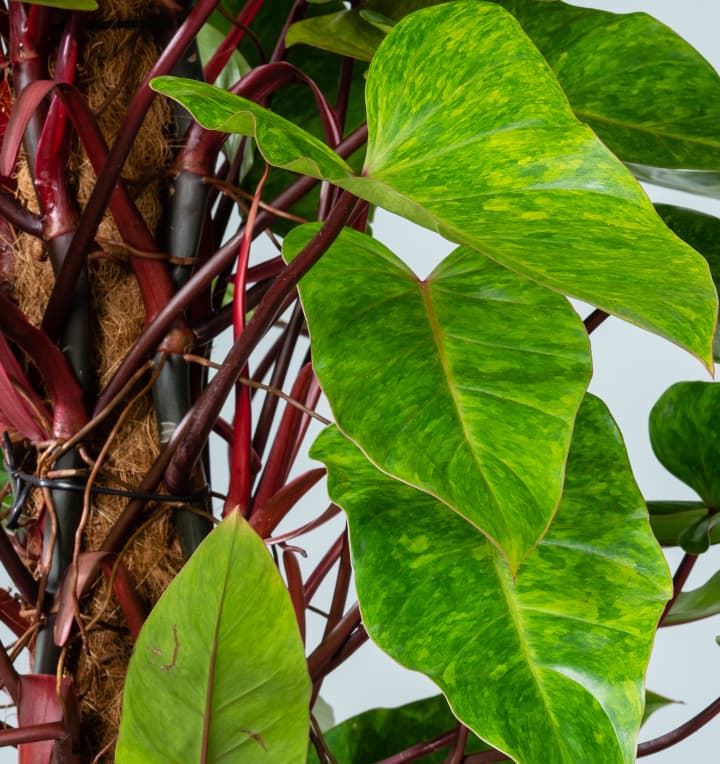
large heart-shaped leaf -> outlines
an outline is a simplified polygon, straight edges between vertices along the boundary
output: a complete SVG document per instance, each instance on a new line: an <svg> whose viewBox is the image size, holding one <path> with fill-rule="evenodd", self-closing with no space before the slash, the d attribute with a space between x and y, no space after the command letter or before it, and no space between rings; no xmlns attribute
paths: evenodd
<svg viewBox="0 0 720 764"><path fill-rule="evenodd" d="M119 764L153 764L234 761L280 764L303 760L307 749L310 689L302 645L289 595L262 542L236 511L206 538L165 592L149 616L139 636L127 674L117 754Z"/></svg>
<svg viewBox="0 0 720 764"><path fill-rule="evenodd" d="M422 282L395 256L376 240L347 228L301 283L300 291L312 338L314 367L340 427L384 471L438 497L487 534L500 547L514 571L546 530L558 503L574 419L592 372L588 342L582 323L564 298L515 275L469 247L459 248ZM319 228L316 223L294 229L284 240L284 256L291 261Z"/></svg>
<svg viewBox="0 0 720 764"><path fill-rule="evenodd" d="M401 21L384 40L370 65L366 91L369 134L368 150L363 177L351 177L346 165L273 114L229 95L208 94L203 85L155 80L155 88L183 102L200 122L212 129L241 131L256 137L267 160L322 178L463 244L471 245L501 264L548 287L583 300L671 339L711 364L711 342L718 299L703 260L668 231L631 175L586 126L577 121L548 65L511 15L492 3L455 2L420 10ZM663 268L657 268L657 252L663 252Z"/></svg>
<svg viewBox="0 0 720 764"><path fill-rule="evenodd" d="M653 449L660 462L675 476L693 488L707 506L720 510L720 441L715 437L717 424L720 419L720 386L713 383L699 382L680 382L670 387L657 401L650 414L650 436Z"/></svg>
<svg viewBox="0 0 720 764"><path fill-rule="evenodd" d="M337 762L344 764L373 764L418 743L454 729L457 723L442 694L429 698L394 708L376 708L358 715L327 731L324 735L325 741ZM439 764L446 760L447 749L422 757L422 764ZM487 750L487 746L472 735L465 749L466 753ZM317 754L311 749L308 764L319 764Z"/></svg>
<svg viewBox="0 0 720 764"><path fill-rule="evenodd" d="M569 459L563 500L548 533L514 579L496 550L468 524L430 497L381 473L334 427L323 432L314 447L314 455L328 464L330 496L348 513L354 566L364 625L376 643L402 664L425 673L441 687L456 715L478 735L523 764L555 762L605 764L635 762L636 737L644 706L643 679L658 619L671 590L667 566L649 528L645 505L632 477L622 440L607 410L600 401L589 396L579 413Z"/></svg>

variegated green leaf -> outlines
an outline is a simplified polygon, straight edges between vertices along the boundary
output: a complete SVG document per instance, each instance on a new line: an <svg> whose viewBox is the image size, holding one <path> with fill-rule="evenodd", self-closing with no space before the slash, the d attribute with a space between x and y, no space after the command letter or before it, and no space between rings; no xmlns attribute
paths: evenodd
<svg viewBox="0 0 720 764"><path fill-rule="evenodd" d="M312 339L314 368L340 426L382 470L440 498L497 544L515 571L546 530L559 501L574 419L591 374L589 347L583 324L565 299L510 272L471 248L458 248L423 282L383 245L369 237L347 228L299 285ZM284 240L284 256L291 261L319 228L316 223L294 229Z"/></svg>
<svg viewBox="0 0 720 764"><path fill-rule="evenodd" d="M630 764L635 761L636 738L645 702L643 680L657 622L671 589L667 566L649 528L643 501L635 484L619 434L604 404L590 396L580 411L569 458L564 496L552 527L514 579L496 550L471 526L434 499L378 471L336 428L327 429L315 444L313 454L328 465L330 495L348 514L354 567L364 625L373 639L402 665L424 672L442 688L455 714L478 735L522 764Z"/></svg>

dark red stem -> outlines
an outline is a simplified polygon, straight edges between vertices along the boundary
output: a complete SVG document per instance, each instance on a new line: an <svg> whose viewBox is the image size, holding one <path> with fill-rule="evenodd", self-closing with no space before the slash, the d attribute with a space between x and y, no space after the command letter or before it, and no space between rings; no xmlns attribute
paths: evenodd
<svg viewBox="0 0 720 764"><path fill-rule="evenodd" d="M235 19L233 26L223 42L216 51L208 62L204 70L205 81L211 83L215 81L237 47L245 34L246 28L250 25L263 4L265 0L249 0Z"/></svg>
<svg viewBox="0 0 720 764"><path fill-rule="evenodd" d="M652 754L670 747L685 739L700 729L708 723L720 713L720 697L719 697L694 717L675 729L663 735L646 742L639 744L637 751L637 756L641 757Z"/></svg>
<svg viewBox="0 0 720 764"><path fill-rule="evenodd" d="M595 309L584 321L584 323L587 333L590 334L602 324L610 316L600 309Z"/></svg>
<svg viewBox="0 0 720 764"><path fill-rule="evenodd" d="M320 585L341 555L344 544L345 532L342 533L334 543L308 578L305 587L305 598L307 602L310 602Z"/></svg>
<svg viewBox="0 0 720 764"><path fill-rule="evenodd" d="M406 750L377 762L376 764L405 764L416 761L423 758L452 744L457 731L453 729L436 737L407 749Z"/></svg>
<svg viewBox="0 0 720 764"><path fill-rule="evenodd" d="M125 117L88 201L69 249L62 269L58 275L42 324L49 335L55 337L60 333L72 299L73 287L79 276L101 220L135 138L155 94L149 87L150 80L157 76L169 74L184 52L221 0L200 0L165 48L126 110Z"/></svg>
<svg viewBox="0 0 720 764"><path fill-rule="evenodd" d="M8 693L14 702L18 703L19 691L18 685L19 679L18 674L4 646L0 642L0 680Z"/></svg>
<svg viewBox="0 0 720 764"><path fill-rule="evenodd" d="M673 577L673 593L671 599L667 602L660 619L659 626L662 626L664 620L670 611L682 590L690 575L699 555L685 553Z"/></svg>
<svg viewBox="0 0 720 764"><path fill-rule="evenodd" d="M70 734L62 721L41 724L31 725L15 729L6 729L0 731L0 747L13 746L37 742L52 740L59 740L70 737Z"/></svg>
<svg viewBox="0 0 720 764"><path fill-rule="evenodd" d="M312 680L316 681L324 675L328 664L345 643L352 633L361 624L361 616L358 604L355 604L343 617L334 628L308 657L308 671Z"/></svg>

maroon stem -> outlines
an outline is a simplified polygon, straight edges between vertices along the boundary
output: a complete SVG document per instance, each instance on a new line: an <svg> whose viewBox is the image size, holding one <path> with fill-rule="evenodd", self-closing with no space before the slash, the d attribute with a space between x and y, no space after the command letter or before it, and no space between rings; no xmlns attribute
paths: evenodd
<svg viewBox="0 0 720 764"><path fill-rule="evenodd" d="M33 605L38 601L38 584L20 558L4 529L0 528L0 562L3 568L8 575L26 603Z"/></svg>
<svg viewBox="0 0 720 764"><path fill-rule="evenodd" d="M53 402L53 436L60 438L69 438L87 422L82 392L60 349L51 342L44 333L30 324L20 310L4 293L0 291L0 327L7 338L17 344L27 355L38 370Z"/></svg>
<svg viewBox="0 0 720 764"><path fill-rule="evenodd" d="M433 753L449 746L454 741L457 730L453 729L427 741L418 744L401 752L377 762L375 764L407 764L423 758Z"/></svg>
<svg viewBox="0 0 720 764"><path fill-rule="evenodd" d="M23 205L11 194L3 189L0 189L0 216L17 228L24 232L37 237L42 236L42 222L40 216L32 212Z"/></svg>
<svg viewBox="0 0 720 764"><path fill-rule="evenodd" d="M602 324L610 316L601 309L595 309L584 321L584 323L587 333L590 334Z"/></svg>
<svg viewBox="0 0 720 764"><path fill-rule="evenodd" d="M361 626L354 630L345 643L329 662L324 669L324 675L328 675L349 658L364 644L368 641L369 637L364 627Z"/></svg>
<svg viewBox="0 0 720 764"><path fill-rule="evenodd" d="M444 764L459 764L463 761L465 748L467 743L469 732L468 728L459 722L456 732L452 747L445 760Z"/></svg>
<svg viewBox="0 0 720 764"><path fill-rule="evenodd" d="M200 0L165 48L129 105L115 142L109 152L105 163L83 213L69 249L63 267L59 273L45 313L43 324L49 335L56 337L61 331L73 293L73 287L79 276L99 225L135 138L155 94L149 87L150 80L157 76L169 74L184 52L221 0Z"/></svg>
<svg viewBox="0 0 720 764"><path fill-rule="evenodd" d="M663 735L638 745L637 756L641 757L652 754L670 747L685 739L700 729L712 720L716 716L720 713L720 696L694 717L675 729Z"/></svg>
<svg viewBox="0 0 720 764"><path fill-rule="evenodd" d="M0 644L0 680L15 704L17 704L19 697L19 676L7 652L2 644Z"/></svg>
<svg viewBox="0 0 720 764"><path fill-rule="evenodd" d="M327 666L336 653L340 650L352 633L361 623L359 605L355 604L345 615L336 626L323 640L308 658L308 672L312 680L316 681L325 673Z"/></svg>
<svg viewBox="0 0 720 764"><path fill-rule="evenodd" d="M64 723L60 722L47 723L25 726L20 728L0 730L0 747L13 746L23 744L68 738L70 735Z"/></svg>
<svg viewBox="0 0 720 764"><path fill-rule="evenodd" d="M340 556L344 545L345 532L343 532L334 543L308 578L305 587L305 598L307 602L311 601L318 588Z"/></svg>
<svg viewBox="0 0 720 764"><path fill-rule="evenodd" d="M677 599L689 577L698 558L698 555L685 553L673 577L673 593L671 599L667 602L660 619L659 625L662 626L665 619Z"/></svg>
<svg viewBox="0 0 720 764"><path fill-rule="evenodd" d="M340 621L344 611L351 580L352 572L348 535L346 529L343 535L343 543L342 548L334 592L330 610L325 629L323 638L326 638Z"/></svg>

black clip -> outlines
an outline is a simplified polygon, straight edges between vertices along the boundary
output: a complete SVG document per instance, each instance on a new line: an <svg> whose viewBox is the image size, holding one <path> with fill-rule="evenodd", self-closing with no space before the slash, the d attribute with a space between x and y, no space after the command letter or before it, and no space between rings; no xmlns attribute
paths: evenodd
<svg viewBox="0 0 720 764"><path fill-rule="evenodd" d="M48 488L52 490L62 490L78 492L84 492L87 484L61 479L53 479L41 478L18 470L8 431L3 434L3 461L4 467L9 477L13 498L13 503L5 525L6 529L13 530L18 527L24 505L30 491L34 487ZM90 487L92 493L125 497L131 499L135 498L150 501L181 503L194 503L205 498L209 493L209 487L205 486L197 492L188 496L177 496L109 488L94 485Z"/></svg>

